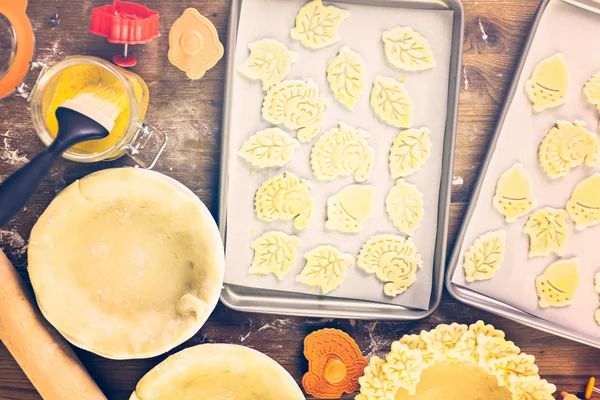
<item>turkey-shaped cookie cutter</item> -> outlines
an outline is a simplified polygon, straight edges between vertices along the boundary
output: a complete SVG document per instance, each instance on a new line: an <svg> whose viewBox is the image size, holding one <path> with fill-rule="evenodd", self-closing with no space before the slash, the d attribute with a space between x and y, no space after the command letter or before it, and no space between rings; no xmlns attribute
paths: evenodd
<svg viewBox="0 0 600 400"><path fill-rule="evenodd" d="M304 354L309 364L309 370L302 378L302 386L307 393L319 398L329 399L338 398L345 392L350 394L358 389L358 378L362 375L367 363L355 341L347 334L340 330L328 328L312 332L304 340Z"/></svg>

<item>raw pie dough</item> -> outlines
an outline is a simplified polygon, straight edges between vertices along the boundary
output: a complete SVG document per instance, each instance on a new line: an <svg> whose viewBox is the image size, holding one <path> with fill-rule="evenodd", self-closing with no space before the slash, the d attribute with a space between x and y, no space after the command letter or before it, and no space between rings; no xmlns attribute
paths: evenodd
<svg viewBox="0 0 600 400"><path fill-rule="evenodd" d="M575 223L576 229L580 231L589 226L593 226L600 223L600 173L596 173L578 184L572 192L571 197L566 206L566 210Z"/></svg>
<svg viewBox="0 0 600 400"><path fill-rule="evenodd" d="M300 145L298 141L279 128L269 128L258 132L245 141L239 152L239 155L254 166L260 168L275 167L279 167L283 166L289 162Z"/></svg>
<svg viewBox="0 0 600 400"><path fill-rule="evenodd" d="M355 233L360 231L372 211L375 188L371 186L350 185L341 190L338 194L328 199L327 204L327 220L325 225L328 230L335 230L346 233Z"/></svg>
<svg viewBox="0 0 600 400"><path fill-rule="evenodd" d="M305 143L310 142L319 132L320 128L324 121L324 112L327 105L327 101L324 96L320 94L319 89L316 83L309 78L305 81L294 80L290 81L283 81L272 86L267 92L263 100L262 113L263 119L275 125L283 124L287 128L297 130L297 137L300 142Z"/></svg>
<svg viewBox="0 0 600 400"><path fill-rule="evenodd" d="M396 235L382 234L370 238L361 248L357 261L357 266L366 272L372 274L376 274L377 278L384 283L384 292L386 296L394 297L405 292L411 286L416 282L416 274L419 268L423 266L422 256L417 250L411 238L405 239L401 236Z"/></svg>
<svg viewBox="0 0 600 400"><path fill-rule="evenodd" d="M385 202L388 215L395 226L402 232L412 236L421 224L424 214L423 196L416 186L406 182L404 179L400 178L396 182L395 186L391 189L386 198Z"/></svg>
<svg viewBox="0 0 600 400"><path fill-rule="evenodd" d="M420 129L411 129L400 132L393 142L391 147L389 159L389 166L392 179L408 176L416 172L424 165L431 155L431 150L432 144L429 137L430 132L428 128L424 127Z"/></svg>
<svg viewBox="0 0 600 400"><path fill-rule="evenodd" d="M334 96L338 101L349 109L352 110L360 98L365 88L365 65L361 56L351 50L346 45L340 49L339 53L331 62L327 68L327 79Z"/></svg>
<svg viewBox="0 0 600 400"><path fill-rule="evenodd" d="M536 205L536 200L533 194L532 182L529 174L522 164L518 163L512 167L501 175L497 183L495 195L493 199L493 205L504 216L507 223L511 223L515 221L520 217L527 214Z"/></svg>
<svg viewBox="0 0 600 400"><path fill-rule="evenodd" d="M130 168L118 168L100 171L73 183L58 195L38 220L31 233L28 252L29 274L40 309L46 318L74 345L107 358L124 359L152 357L166 352L192 337L204 323L218 301L224 274L223 248L219 232L212 216L199 199L177 181L152 171Z"/></svg>
<svg viewBox="0 0 600 400"><path fill-rule="evenodd" d="M585 123L581 121L576 121L573 123L562 121L558 121L557 126L551 129L549 133L545 136L539 148L538 155L540 163L544 171L552 180L566 175L571 169L580 165L585 161L586 166L591 167L597 165L599 154L599 142L596 134L590 133L585 127Z"/></svg>
<svg viewBox="0 0 600 400"><path fill-rule="evenodd" d="M313 171L318 180L323 181L329 181L341 176L353 175L355 181L362 182L369 178L373 165L374 149L368 144L366 139L370 136L367 132L349 126L341 122L338 127L332 129L320 137L312 148L310 161Z"/></svg>
<svg viewBox="0 0 600 400"><path fill-rule="evenodd" d="M583 91L585 96L588 101L596 106L600 113L600 73L597 73L591 77L585 85Z"/></svg>
<svg viewBox="0 0 600 400"><path fill-rule="evenodd" d="M305 46L312 49L318 49L332 44L339 41L338 29L342 23L350 14L350 12L333 6L323 6L322 0L313 0L301 8L296 17L296 24L291 33L292 38L298 40Z"/></svg>
<svg viewBox="0 0 600 400"><path fill-rule="evenodd" d="M299 238L294 235L288 235L282 232L272 231L263 234L257 239L252 242L250 246L254 253L254 257L248 273L264 275L271 273L275 274L279 280L283 279L295 265L297 257L297 249L301 243Z"/></svg>
<svg viewBox="0 0 600 400"><path fill-rule="evenodd" d="M465 281L470 282L492 279L500 267L504 257L506 242L506 234L504 230L496 230L485 234L479 237L473 244L465 254L464 259L463 266L465 273Z"/></svg>
<svg viewBox="0 0 600 400"><path fill-rule="evenodd" d="M423 331L418 335L406 335L392 344L390 352L383 361L378 357L372 357L363 376L359 378L360 394L356 396L355 400L398 400L403 399L436 400L440 399L449 400L477 399L494 400L552 400L556 387L539 377L534 357L521 352L513 343L503 338L505 333L479 321L470 326L455 324L447 325L443 324L430 331Z"/></svg>
<svg viewBox="0 0 600 400"><path fill-rule="evenodd" d="M547 267L543 274L537 277L535 282L536 290L539 300L538 304L541 308L566 306L572 303L575 292L579 285L580 279L580 267L578 258L558 261Z"/></svg>
<svg viewBox="0 0 600 400"><path fill-rule="evenodd" d="M403 84L395 79L381 76L377 76L374 81L370 99L371 106L375 114L383 121L397 128L410 128L412 117L413 102Z"/></svg>
<svg viewBox="0 0 600 400"><path fill-rule="evenodd" d="M226 344L202 344L182 350L163 361L147 373L138 383L129 400L180 400L187 399L210 400L305 400L300 389L286 370L269 357L255 350L241 346Z"/></svg>
<svg viewBox="0 0 600 400"><path fill-rule="evenodd" d="M554 56L540 62L534 69L530 79L526 84L526 91L533 104L534 111L540 112L548 108L558 107L566 102L566 96L569 83L569 73L563 55L559 53Z"/></svg>
<svg viewBox="0 0 600 400"><path fill-rule="evenodd" d="M340 286L347 275L347 270L354 262L354 257L349 254L343 253L333 246L323 245L315 248L305 254L306 264L300 274L296 277L296 281L312 286L319 286L323 294L326 294Z"/></svg>
<svg viewBox="0 0 600 400"><path fill-rule="evenodd" d="M568 227L566 219L567 215L566 211L561 209L559 210L548 207L537 211L530 216L522 231L530 236L529 257L542 256L548 255L553 252L560 256L564 254L566 250L568 235Z"/></svg>
<svg viewBox="0 0 600 400"><path fill-rule="evenodd" d="M265 39L248 44L250 55L238 69L239 72L251 79L262 80L262 89L267 90L273 85L280 82L286 78L289 72L292 63L298 61L298 54L288 50L284 44L274 39Z"/></svg>
<svg viewBox="0 0 600 400"><path fill-rule="evenodd" d="M311 184L307 181L299 178L290 172L283 175L279 175L269 179L262 184L258 189L255 198L255 212L258 218L265 221L270 222L280 219L285 220L290 220L294 219L294 226L298 229L304 229L307 225L312 215L314 203L314 199L310 193Z"/></svg>
<svg viewBox="0 0 600 400"><path fill-rule="evenodd" d="M385 54L389 62L396 67L408 71L419 71L434 68L435 62L431 48L426 39L416 32L410 27L396 27L388 31L384 32L382 36Z"/></svg>

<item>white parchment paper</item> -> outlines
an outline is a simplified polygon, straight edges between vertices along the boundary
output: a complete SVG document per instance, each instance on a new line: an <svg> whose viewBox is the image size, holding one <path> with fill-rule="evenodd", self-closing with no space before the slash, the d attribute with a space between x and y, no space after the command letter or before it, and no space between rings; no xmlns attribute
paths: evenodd
<svg viewBox="0 0 600 400"><path fill-rule="evenodd" d="M537 158L538 147L547 131L552 128L557 120L584 120L591 132L597 132L598 114L595 108L585 100L581 90L589 77L600 70L600 42L592 39L600 35L600 16L557 0L553 0L547 7L539 26L519 82L519 89L514 98L504 124L493 156L463 242L458 265L451 282L488 296L546 320L587 335L600 337L600 327L594 322L593 314L599 306L598 295L593 288L593 275L600 270L600 226L590 227L581 232L576 231L570 218L567 253L561 258L566 259L577 256L581 259L581 283L575 295L573 304L567 307L542 309L538 307L534 279L543 272L547 266L560 258L553 256L528 258L529 236L521 232L528 218L524 217L511 224L505 224L503 217L491 206L498 177L516 162L521 162L529 172L532 178L535 197L538 201L536 209L545 207L564 208L574 187L582 180L600 170L600 166L589 168L582 166L572 170L566 177L551 181L542 170ZM567 102L563 106L534 114L529 100L525 92L525 84L538 62L559 52L564 54L571 76ZM500 228L507 232L507 247L504 261L493 279L486 281L465 283L463 265L464 253L481 234Z"/></svg>
<svg viewBox="0 0 600 400"><path fill-rule="evenodd" d="M330 292L329 296L397 304L418 309L427 309L430 302L434 249L437 231L438 202L448 94L448 84L452 31L453 12L444 10L422 10L343 4L337 5L352 12L339 29L341 41L324 49L308 50L289 36L298 10L305 4L306 0L243 0L235 58L236 69L249 55L247 44L265 38L275 38L300 55L299 61L293 64L288 79L313 79L329 102L321 135L341 121L371 133L369 144L375 148L375 163L370 179L365 183L376 187L374 210L360 233L351 235L325 230L326 200L354 181L349 177L342 177L330 182L319 182L314 176L309 162L310 152L314 143L302 144L289 164L282 168L254 171L237 153L245 140L258 131L270 127L261 117L261 108L264 94L259 81L250 81L238 72L234 73L231 116L229 174L227 202L226 265L226 283L251 287L319 295L320 290L295 281L305 262L304 253L319 245L330 244L356 257L361 247L371 236L381 233L398 233L386 215L384 200L393 183L388 168L388 155L391 143L400 131L379 121L373 114L369 105L369 97L374 77L379 74L400 80L405 76L405 85L414 102L413 128L426 126L431 130L432 156L420 171L407 179L424 193L426 216L413 238L424 259L424 266L418 273L416 283L405 293L392 299L383 294L383 284L375 276L364 273L354 265L349 268L347 277L340 287ZM307 228L301 231L294 229L291 221L262 222L255 217L253 202L256 190L264 180L287 171L312 181L311 193L316 199L313 217ZM272 229L299 236L302 242L296 265L283 281L278 281L274 275L256 276L247 273L253 257L249 244L262 234ZM412 27L430 42L437 65L435 69L417 73L404 73L388 64L384 55L381 33L399 25ZM326 66L344 44L364 58L367 70L367 87L362 98L352 112L335 101L326 79Z"/></svg>

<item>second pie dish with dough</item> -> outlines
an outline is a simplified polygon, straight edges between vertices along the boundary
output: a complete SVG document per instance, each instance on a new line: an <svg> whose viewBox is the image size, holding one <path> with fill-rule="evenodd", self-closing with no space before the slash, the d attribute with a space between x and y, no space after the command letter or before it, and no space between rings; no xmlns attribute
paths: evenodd
<svg viewBox="0 0 600 400"><path fill-rule="evenodd" d="M73 183L58 195L39 219L31 233L28 255L30 279L41 311L54 327L74 345L108 358L121 359L152 357L168 351L193 336L204 323L216 305L223 281L224 267L223 245L215 222L207 208L192 192L176 181L156 172L129 168L118 168L97 172Z"/></svg>

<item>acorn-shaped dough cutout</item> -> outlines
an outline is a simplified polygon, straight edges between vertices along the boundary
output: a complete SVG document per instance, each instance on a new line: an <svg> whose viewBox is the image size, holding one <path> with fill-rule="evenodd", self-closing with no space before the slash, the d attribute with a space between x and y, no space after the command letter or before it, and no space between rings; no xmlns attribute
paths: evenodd
<svg viewBox="0 0 600 400"><path fill-rule="evenodd" d="M569 260L561 260L554 263L547 267L543 274L537 277L535 282L537 294L539 298L538 304L541 308L556 307L561 307L569 305L573 302L573 298L580 282L580 266L579 258L573 258Z"/></svg>
<svg viewBox="0 0 600 400"><path fill-rule="evenodd" d="M566 210L575 223L576 229L581 231L587 227L596 225L600 223L600 173L596 173L578 184L572 192L571 197L566 206Z"/></svg>
<svg viewBox="0 0 600 400"><path fill-rule="evenodd" d="M522 164L518 163L512 167L501 175L497 183L495 195L493 199L493 205L504 216L507 223L511 223L515 221L520 217L525 215L536 205L536 199L534 198L531 179L529 174Z"/></svg>
<svg viewBox="0 0 600 400"><path fill-rule="evenodd" d="M351 185L344 188L336 195L328 199L327 206L327 214L328 218L325 225L327 229L348 233L355 233L360 231L372 211L375 188L371 186Z"/></svg>
<svg viewBox="0 0 600 400"><path fill-rule="evenodd" d="M560 106L565 103L567 91L569 83L569 72L563 55L559 53L554 56L541 61L534 69L530 79L526 84L526 91L533 104L533 108L535 112L540 112L546 109Z"/></svg>

